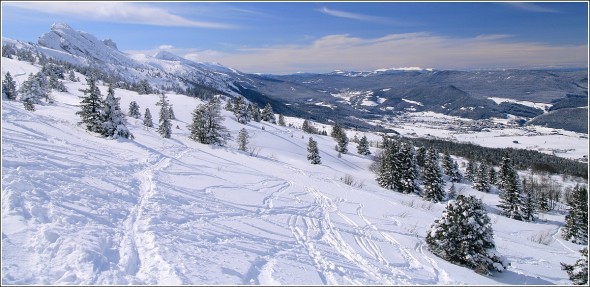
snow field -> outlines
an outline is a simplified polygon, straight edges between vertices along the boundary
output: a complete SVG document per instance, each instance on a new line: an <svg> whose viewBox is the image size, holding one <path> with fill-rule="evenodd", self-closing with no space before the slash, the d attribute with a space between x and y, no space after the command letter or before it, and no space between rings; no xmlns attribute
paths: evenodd
<svg viewBox="0 0 590 287"><path fill-rule="evenodd" d="M508 271L489 277L479 275L470 270L447 262L431 254L423 240L431 223L442 214L446 203L429 203L414 195L405 195L379 188L369 170L370 158L357 155L355 143L349 144L349 153L338 159L331 136L310 135L318 142L322 165L312 165L306 160L308 135L299 130L265 123L238 124L231 113L224 110L225 124L234 138L243 126L251 136L249 146L259 148L257 157L237 150L236 141L230 141L226 147L206 146L188 139L191 112L202 101L180 95L168 94L176 116L171 139L162 139L155 128L144 128L142 119L126 118L135 140L107 140L84 130L75 114L85 80L80 83L65 82L69 93L54 93L55 105L38 105L36 112L26 112L19 102L2 101L2 284L225 284L315 284L379 285L454 284L569 284L567 274L560 270L560 262L574 263L582 246L561 240L558 233L565 216L556 212L547 214L544 222L524 223L497 215L497 193L484 194L474 190L466 183L457 184L457 191L483 198L492 218L497 250L513 264ZM157 125L159 111L157 95L139 95L134 92L117 89L114 96L121 98L121 107L126 113L131 100L138 103L142 114L149 108ZM7 70L35 71L36 67L16 61L2 66L2 74ZM546 231L552 239L547 245L532 242L529 237ZM350 174L363 187L347 185L340 179ZM99 86L104 96L107 87Z"/></svg>

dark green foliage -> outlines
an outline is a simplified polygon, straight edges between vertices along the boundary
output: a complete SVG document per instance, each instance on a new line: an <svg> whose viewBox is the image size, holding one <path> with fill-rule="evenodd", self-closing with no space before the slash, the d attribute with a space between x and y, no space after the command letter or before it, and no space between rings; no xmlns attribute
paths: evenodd
<svg viewBox="0 0 590 287"><path fill-rule="evenodd" d="M470 160L485 162L494 166L498 166L504 156L509 156L512 160L514 167L519 170L523 170L530 169L536 166L536 172L545 171L552 173L559 171L559 173L575 176L583 178L588 178L588 164L577 161L526 149L502 148L490 148L468 143L461 143L450 141L436 139L414 138L402 138L399 140L409 142L416 146L434 147L441 150L448 150L450 154ZM420 153L417 151L417 157L418 163L420 166ZM570 115L569 117L575 118ZM583 122L578 119L579 122Z"/></svg>
<svg viewBox="0 0 590 287"><path fill-rule="evenodd" d="M425 161L426 155L426 149L424 146L421 146L417 149L416 154L416 161L417 165L421 168L423 168L425 165L426 159Z"/></svg>
<svg viewBox="0 0 590 287"><path fill-rule="evenodd" d="M586 186L576 185L567 201L568 205L568 213L565 218L565 225L562 230L562 237L569 241L580 244L588 244L588 191Z"/></svg>
<svg viewBox="0 0 590 287"><path fill-rule="evenodd" d="M88 89L81 90L84 94L84 96L80 97L82 99L80 105L81 110L75 113L82 118L81 124L84 124L89 131L97 133L103 134L103 120L104 116L103 111L103 100L100 91L96 85L96 81L92 75L86 78Z"/></svg>
<svg viewBox="0 0 590 287"><path fill-rule="evenodd" d="M276 121L272 107L270 103L267 103L263 109L261 113L261 119L262 121L266 121L275 124L276 122Z"/></svg>
<svg viewBox="0 0 590 287"><path fill-rule="evenodd" d="M377 181L380 186L387 189L395 189L399 184L400 173L397 171L399 165L397 155L399 148L396 142L391 141L387 140L384 143L383 151L380 158L378 167L377 172Z"/></svg>
<svg viewBox="0 0 590 287"><path fill-rule="evenodd" d="M499 178L500 182L500 203L498 206L502 209L501 214L510 218L518 220L524 220L522 210L524 205L522 188L520 184L519 176L512 166L511 159L508 157L504 157L500 166Z"/></svg>
<svg viewBox="0 0 590 287"><path fill-rule="evenodd" d="M366 136L364 136L358 141L357 150L358 154L363 155L370 155L371 153L369 149L369 144Z"/></svg>
<svg viewBox="0 0 590 287"><path fill-rule="evenodd" d="M451 182L455 183L456 182L461 182L463 178L463 177L459 169L458 165L456 161L453 161L452 169L451 170L449 175L450 177Z"/></svg>
<svg viewBox="0 0 590 287"><path fill-rule="evenodd" d="M488 179L490 184L495 185L497 184L497 175L496 171L492 165L489 169L488 175Z"/></svg>
<svg viewBox="0 0 590 287"><path fill-rule="evenodd" d="M423 194L423 198L430 201L435 202L439 202L445 199L444 183L441 170L439 160L438 153L435 149L429 148L426 153L425 164L423 174L423 181L424 185Z"/></svg>
<svg viewBox="0 0 590 287"><path fill-rule="evenodd" d="M221 111L218 100L216 98L212 98L208 103L199 105L192 113L193 118L192 123L188 127L191 133L189 137L190 138L202 144L213 144L222 146L231 138L229 133L225 127L222 124L223 119L220 113Z"/></svg>
<svg viewBox="0 0 590 287"><path fill-rule="evenodd" d="M261 120L261 116L259 108L257 104L255 103L252 104L248 106L248 110L250 111L250 115L253 121L254 120L256 122L260 122Z"/></svg>
<svg viewBox="0 0 590 287"><path fill-rule="evenodd" d="M588 248L586 247L578 251L581 253L581 258L578 259L575 264L571 265L563 263L561 263L562 268L561 269L566 271L569 277L573 284L578 285L588 285Z"/></svg>
<svg viewBox="0 0 590 287"><path fill-rule="evenodd" d="M478 168L474 176L473 185L474 188L479 191L484 192L490 192L489 176L489 172L488 171L487 166L485 163L481 163Z"/></svg>
<svg viewBox="0 0 590 287"><path fill-rule="evenodd" d="M25 109L25 110L30 111L35 111L35 107L31 100L27 98L23 100L23 105Z"/></svg>
<svg viewBox="0 0 590 287"><path fill-rule="evenodd" d="M418 173L415 161L414 147L406 143L402 143L398 151L396 164L397 162L398 166L395 170L399 173L399 177L396 188L399 192L406 193L406 194L413 193L418 193L420 190L416 181L417 179Z"/></svg>
<svg viewBox="0 0 590 287"><path fill-rule="evenodd" d="M477 173L478 167L477 163L473 160L469 160L468 164L466 168L465 177L470 181L475 181L475 178Z"/></svg>
<svg viewBox="0 0 590 287"><path fill-rule="evenodd" d="M502 271L506 269L508 265L506 259L496 253L493 237L493 232L490 220L482 201L473 196L458 195L456 201L450 201L447 206L440 219L436 219L430 228L426 236L426 242L430 250L436 255L450 262L458 264L486 273L493 270Z"/></svg>
<svg viewBox="0 0 590 287"><path fill-rule="evenodd" d="M311 136L309 139L307 150L308 152L307 159L313 164L321 164L321 158L319 154L319 152L316 140L315 142Z"/></svg>

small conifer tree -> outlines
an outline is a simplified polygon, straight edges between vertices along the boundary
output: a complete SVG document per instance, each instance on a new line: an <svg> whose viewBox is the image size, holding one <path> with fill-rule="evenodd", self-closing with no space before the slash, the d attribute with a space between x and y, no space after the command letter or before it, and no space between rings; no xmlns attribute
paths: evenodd
<svg viewBox="0 0 590 287"><path fill-rule="evenodd" d="M423 175L424 181L424 193L423 195L424 199L429 200L433 202L438 202L444 200L445 197L444 184L438 156L438 152L432 148L430 148L427 150Z"/></svg>
<svg viewBox="0 0 590 287"><path fill-rule="evenodd" d="M566 271L569 277L573 284L578 285L588 285L588 269L589 271L588 262L588 246L578 251L581 253L581 257L577 260L575 264L571 265L563 263L561 263L562 269Z"/></svg>
<svg viewBox="0 0 590 287"><path fill-rule="evenodd" d="M146 127L153 127L153 122L150 110L148 109L150 108L146 108L146 110L144 114L144 118L143 123Z"/></svg>
<svg viewBox="0 0 590 287"><path fill-rule="evenodd" d="M307 151L308 151L307 159L313 164L321 164L321 158L319 154L319 152L316 140L315 142L311 136L309 139Z"/></svg>
<svg viewBox="0 0 590 287"><path fill-rule="evenodd" d="M9 100L16 100L17 98L16 84L11 75L9 71L5 74L5 78L2 83L2 96Z"/></svg>
<svg viewBox="0 0 590 287"><path fill-rule="evenodd" d="M357 150L360 155L370 155L371 153L369 149L369 144L366 136L364 136L358 141Z"/></svg>
<svg viewBox="0 0 590 287"><path fill-rule="evenodd" d="M565 218L565 225L562 230L562 237L569 241L580 244L588 244L588 191L586 186L576 185L567 201L568 205L568 213Z"/></svg>
<svg viewBox="0 0 590 287"><path fill-rule="evenodd" d="M129 106L129 110L128 114L129 116L137 119L141 117L140 110L139 112L140 107L139 106L135 101L131 101Z"/></svg>
<svg viewBox="0 0 590 287"><path fill-rule="evenodd" d="M238 149L242 151L246 151L247 147L247 145L249 142L249 135L246 129L244 128L242 128L239 133L237 139L239 147Z"/></svg>

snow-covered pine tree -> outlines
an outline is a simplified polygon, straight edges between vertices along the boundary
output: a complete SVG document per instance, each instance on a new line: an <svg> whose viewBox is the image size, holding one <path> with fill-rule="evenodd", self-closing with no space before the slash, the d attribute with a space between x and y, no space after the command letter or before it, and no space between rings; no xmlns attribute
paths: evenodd
<svg viewBox="0 0 590 287"><path fill-rule="evenodd" d="M478 167L477 163L472 159L470 159L466 168L465 176L468 180L473 182L475 179L477 173Z"/></svg>
<svg viewBox="0 0 590 287"><path fill-rule="evenodd" d="M252 103L254 104L249 105L249 109L252 120L256 121L254 122L259 122L261 121L261 117L260 110L257 104L256 103Z"/></svg>
<svg viewBox="0 0 590 287"><path fill-rule="evenodd" d="M561 269L566 271L570 279L574 285L588 285L588 269L589 271L588 262L588 247L579 250L581 257L572 265L561 263L562 268Z"/></svg>
<svg viewBox="0 0 590 287"><path fill-rule="evenodd" d="M448 151L445 151L443 155L442 162L442 166L446 175L451 176L453 171L453 164L454 162L450 155Z"/></svg>
<svg viewBox="0 0 590 287"><path fill-rule="evenodd" d="M139 111L139 106L135 101L131 101L129 105L129 110L128 114L129 116L137 119L141 117L141 115Z"/></svg>
<svg viewBox="0 0 590 287"><path fill-rule="evenodd" d="M400 173L398 169L399 165L397 156L399 148L396 142L384 139L384 145L380 160L379 165L377 172L377 181L380 186L387 189L394 189L399 185L400 177Z"/></svg>
<svg viewBox="0 0 590 287"><path fill-rule="evenodd" d="M228 111L233 112L233 108L232 101L233 100L229 99L226 101L226 105L224 107L225 110ZM249 107L250 109L250 106Z"/></svg>
<svg viewBox="0 0 590 287"><path fill-rule="evenodd" d="M170 138L172 131L172 124L170 118L170 114L169 102L165 93L160 94L160 100L155 104L160 106L158 131L160 135L164 138Z"/></svg>
<svg viewBox="0 0 590 287"><path fill-rule="evenodd" d="M363 136L358 142L357 148L358 154L363 155L370 155L371 153L369 149L369 144L366 136Z"/></svg>
<svg viewBox="0 0 590 287"><path fill-rule="evenodd" d="M508 266L508 262L504 257L499 255L495 249L495 245L493 237L493 231L490 219L487 214L485 206L481 200L473 196L458 195L456 200L449 202L441 218L435 220L428 231L426 238L426 242L430 250L436 255L450 262L462 265L488 275L490 271L504 271Z"/></svg>
<svg viewBox="0 0 590 287"><path fill-rule="evenodd" d="M496 185L497 183L497 175L496 171L493 166L490 166L489 170L488 179L490 184L492 185Z"/></svg>
<svg viewBox="0 0 590 287"><path fill-rule="evenodd" d="M511 160L508 156L504 156L501 163L500 178L501 189L499 194L500 202L497 206L501 208L501 214L510 218L518 220L523 220L522 210L523 204L522 200L523 198L519 177L517 173L512 166Z"/></svg>
<svg viewBox="0 0 590 287"><path fill-rule="evenodd" d="M192 113L193 119L192 123L187 127L191 133L190 138L200 143L207 144L216 144L222 146L231 138L230 134L222 124L223 119L221 115L220 106L218 101L216 98L212 98L208 103L199 105Z"/></svg>
<svg viewBox="0 0 590 287"><path fill-rule="evenodd" d="M426 151L427 151L425 147L421 146L416 151L416 162L418 166L418 167L423 168L425 164L426 160Z"/></svg>
<svg viewBox="0 0 590 287"><path fill-rule="evenodd" d="M525 188L525 189L523 196L524 196L523 200L522 215L524 221L532 221L536 220L537 209L537 205L533 190L531 189ZM522 185L526 188L526 181L524 178L523 181Z"/></svg>
<svg viewBox="0 0 590 287"><path fill-rule="evenodd" d="M345 154L348 152L348 148L347 148L349 141L349 140L344 131L342 131L342 133L338 139L337 140L337 145L336 150L340 153Z"/></svg>
<svg viewBox="0 0 590 287"><path fill-rule="evenodd" d="M321 164L321 158L319 154L319 152L316 140L315 142L311 136L309 139L307 150L308 152L307 159L313 164Z"/></svg>
<svg viewBox="0 0 590 287"><path fill-rule="evenodd" d="M68 81L69 80L73 82L77 82L77 79L75 75L74 70L70 70L68 77Z"/></svg>
<svg viewBox="0 0 590 287"><path fill-rule="evenodd" d="M342 136L342 134L345 134L341 126L337 123L336 123L332 129L330 136L331 135L337 142Z"/></svg>
<svg viewBox="0 0 590 287"><path fill-rule="evenodd" d="M247 145L249 142L249 135L246 129L244 128L242 128L239 133L237 138L238 144L238 149L242 151L246 151L247 149Z"/></svg>
<svg viewBox="0 0 590 287"><path fill-rule="evenodd" d="M568 207L568 213L565 218L565 225L562 230L562 237L569 241L580 244L588 244L588 191L586 186L576 185L573 190L571 196L567 199Z"/></svg>
<svg viewBox="0 0 590 287"><path fill-rule="evenodd" d="M423 174L423 179L424 187L423 198L430 201L434 202L438 202L444 200L445 196L444 183L439 161L438 152L432 147L427 150L425 160L425 164Z"/></svg>
<svg viewBox="0 0 590 287"><path fill-rule="evenodd" d="M301 128L303 132L307 133L311 133L309 120L305 119L302 124L302 128Z"/></svg>
<svg viewBox="0 0 590 287"><path fill-rule="evenodd" d="M150 108L146 108L146 110L144 114L144 118L143 123L146 127L153 127L153 122L150 110L148 109Z"/></svg>
<svg viewBox="0 0 590 287"><path fill-rule="evenodd" d="M79 90L84 93L84 96L80 97L82 99L80 105L81 110L75 113L83 119L80 123L86 125L87 130L98 133L103 134L103 100L99 89L96 84L95 77L91 75L86 78L88 88Z"/></svg>
<svg viewBox="0 0 590 287"><path fill-rule="evenodd" d="M278 122L279 126L286 126L285 120L283 115L281 114L279 114L279 118Z"/></svg>
<svg viewBox="0 0 590 287"><path fill-rule="evenodd" d="M451 182L451 185L447 193L447 199L450 200L455 199L457 196L457 192L455 184L455 182Z"/></svg>
<svg viewBox="0 0 590 287"><path fill-rule="evenodd" d="M456 161L453 161L453 164L450 176L450 181L454 183L457 183L462 181L463 177L459 169L458 165Z"/></svg>
<svg viewBox="0 0 590 287"><path fill-rule="evenodd" d="M271 105L269 104L271 103L267 103L262 111L261 115L261 119L264 121L266 121L275 124L276 122L275 116Z"/></svg>
<svg viewBox="0 0 590 287"><path fill-rule="evenodd" d="M251 118L250 112L246 103L243 97L239 96L235 98L234 97L234 102L233 104L232 111L236 118L239 123L245 124L249 122Z"/></svg>
<svg viewBox="0 0 590 287"><path fill-rule="evenodd" d="M103 135L107 137L120 138L118 137L129 138L133 136L129 131L126 125L126 121L125 116L121 110L119 103L119 98L114 97L114 90L112 86L113 85L109 85L107 95L104 101L103 108Z"/></svg>
<svg viewBox="0 0 590 287"><path fill-rule="evenodd" d="M397 159L398 164L397 171L399 174L399 180L396 187L398 191L406 194L419 192L419 187L416 181L417 179L417 167L415 162L414 147L411 145L406 143L402 143L399 149Z"/></svg>
<svg viewBox="0 0 590 287"><path fill-rule="evenodd" d="M47 82L44 75L40 72L35 74L29 74L28 79L22 83L18 92L22 101L32 104L32 105L41 103L41 98L45 98L49 102L49 91L48 87Z"/></svg>
<svg viewBox="0 0 590 287"><path fill-rule="evenodd" d="M538 202L538 208L539 212L546 212L550 210L548 196L547 197L547 192L541 191L539 195Z"/></svg>
<svg viewBox="0 0 590 287"><path fill-rule="evenodd" d="M8 71L5 75L5 79L2 82L2 96L7 99L10 100L16 100L17 98L16 84L11 75Z"/></svg>
<svg viewBox="0 0 590 287"><path fill-rule="evenodd" d="M510 157L506 154L502 159L499 166L499 170L497 174L497 187L501 189L505 189L509 177L514 173L515 173Z"/></svg>
<svg viewBox="0 0 590 287"><path fill-rule="evenodd" d="M484 163L480 163L477 171L475 175L474 174L473 186L476 190L487 193L490 192L490 185L488 181L489 175L487 167L488 166Z"/></svg>
<svg viewBox="0 0 590 287"><path fill-rule="evenodd" d="M169 111L169 116L171 120L176 120L176 119L172 105L173 104L170 104Z"/></svg>

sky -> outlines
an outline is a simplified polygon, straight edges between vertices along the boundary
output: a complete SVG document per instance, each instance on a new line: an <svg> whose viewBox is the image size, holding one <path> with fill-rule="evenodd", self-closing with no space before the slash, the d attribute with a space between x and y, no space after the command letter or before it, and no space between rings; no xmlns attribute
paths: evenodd
<svg viewBox="0 0 590 287"><path fill-rule="evenodd" d="M111 38L122 52L153 55L162 49L194 61L215 62L249 73L286 74L300 72L329 72L335 70L367 71L383 68L418 67L426 68L470 70L516 68L588 68L588 4L584 2L446 2L440 3L424 2L150 2L8 2L2 1L2 36L23 41L37 42L38 37L49 31L52 23L66 23L76 30L87 32L101 39Z"/></svg>

